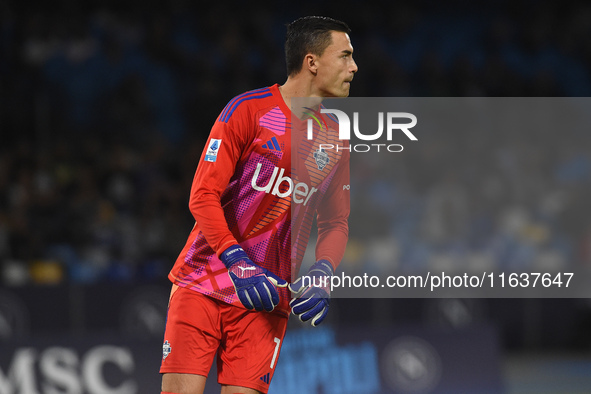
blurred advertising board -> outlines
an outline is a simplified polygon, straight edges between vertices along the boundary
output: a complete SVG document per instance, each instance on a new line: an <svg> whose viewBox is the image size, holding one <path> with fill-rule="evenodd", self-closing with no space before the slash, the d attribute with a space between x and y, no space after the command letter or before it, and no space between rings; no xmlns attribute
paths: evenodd
<svg viewBox="0 0 591 394"><path fill-rule="evenodd" d="M477 392L496 393L503 392L500 371L499 344L495 330L487 326L454 330L436 330L413 325L378 329L357 329L325 326L314 329L293 329L288 331L270 389L271 393L386 393ZM10 340L0 343L0 394L67 393L112 394L158 393L160 385L158 370L162 352L162 340L143 340L113 335L72 337L68 336ZM205 392L219 392L215 377L215 362Z"/></svg>

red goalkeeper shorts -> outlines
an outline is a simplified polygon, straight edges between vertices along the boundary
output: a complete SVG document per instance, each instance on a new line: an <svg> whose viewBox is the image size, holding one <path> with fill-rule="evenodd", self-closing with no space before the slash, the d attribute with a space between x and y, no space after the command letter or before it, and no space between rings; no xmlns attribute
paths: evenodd
<svg viewBox="0 0 591 394"><path fill-rule="evenodd" d="M188 289L174 285L171 295L164 338L162 363L159 373L185 373L207 376L213 362L214 356L217 352L217 365L218 383L250 388L266 393L274 372L287 326L288 317L275 313L252 311L237 307Z"/></svg>

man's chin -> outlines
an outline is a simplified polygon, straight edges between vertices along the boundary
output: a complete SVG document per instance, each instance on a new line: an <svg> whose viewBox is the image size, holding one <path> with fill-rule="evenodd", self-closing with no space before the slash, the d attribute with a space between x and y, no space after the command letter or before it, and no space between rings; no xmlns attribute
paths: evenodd
<svg viewBox="0 0 591 394"><path fill-rule="evenodd" d="M343 90L343 94L344 93L342 97L347 97L349 96L350 88L350 82L345 82L345 86Z"/></svg>
<svg viewBox="0 0 591 394"><path fill-rule="evenodd" d="M323 97L328 98L341 98L348 97L349 95L349 87L347 87L342 89L341 89L338 91L333 90L325 96Z"/></svg>

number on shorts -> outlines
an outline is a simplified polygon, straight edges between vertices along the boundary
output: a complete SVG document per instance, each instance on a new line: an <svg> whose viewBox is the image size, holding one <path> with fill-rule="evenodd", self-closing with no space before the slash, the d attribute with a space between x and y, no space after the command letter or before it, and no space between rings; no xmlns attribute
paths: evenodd
<svg viewBox="0 0 591 394"><path fill-rule="evenodd" d="M271 361L270 368L273 369L275 364L275 363L278 353L279 350L281 339L276 337L275 336L274 341L276 344L273 356Z"/></svg>

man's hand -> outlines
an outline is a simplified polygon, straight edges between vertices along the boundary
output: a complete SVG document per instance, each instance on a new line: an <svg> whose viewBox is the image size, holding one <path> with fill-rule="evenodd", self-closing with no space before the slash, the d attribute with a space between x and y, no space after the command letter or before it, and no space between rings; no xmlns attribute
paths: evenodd
<svg viewBox="0 0 591 394"><path fill-rule="evenodd" d="M227 249L220 255L220 259L228 269L229 275L238 296L242 304L248 309L272 311L279 302L279 296L275 286L280 287L286 287L288 283L269 271L257 265L250 260L242 248L238 245L233 245Z"/></svg>
<svg viewBox="0 0 591 394"><path fill-rule="evenodd" d="M291 308L294 315L298 316L301 321L305 322L311 319L311 325L315 327L319 325L325 318L328 312L330 301L330 281L333 274L333 269L331 263L326 260L319 260L311 267L306 276L305 281L302 276L293 283L289 285L289 289L295 294L295 297L290 303Z"/></svg>

